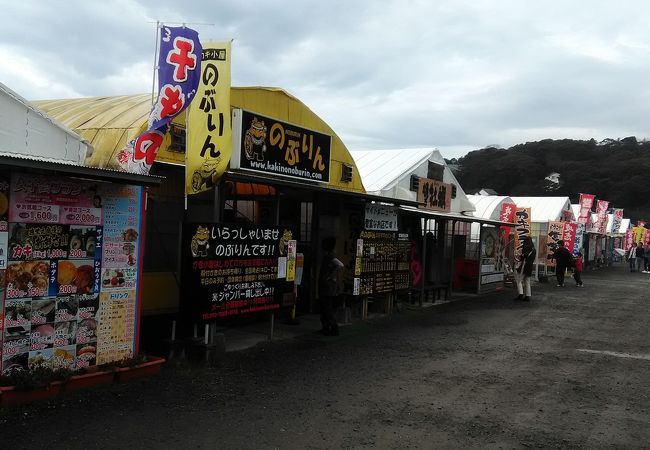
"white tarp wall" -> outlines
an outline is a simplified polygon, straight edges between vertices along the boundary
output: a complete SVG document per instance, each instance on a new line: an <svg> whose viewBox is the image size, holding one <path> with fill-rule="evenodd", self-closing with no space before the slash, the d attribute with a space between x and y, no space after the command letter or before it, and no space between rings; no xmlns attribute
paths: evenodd
<svg viewBox="0 0 650 450"><path fill-rule="evenodd" d="M0 83L0 153L9 156L36 158L81 165L89 149L87 143L79 136L58 123L34 107L26 100Z"/></svg>

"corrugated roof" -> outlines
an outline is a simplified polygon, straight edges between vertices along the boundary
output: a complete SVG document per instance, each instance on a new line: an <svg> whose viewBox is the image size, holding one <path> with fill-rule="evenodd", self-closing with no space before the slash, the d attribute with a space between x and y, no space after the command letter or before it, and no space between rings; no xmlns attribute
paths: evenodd
<svg viewBox="0 0 650 450"><path fill-rule="evenodd" d="M429 148L425 149L398 149L376 150L352 150L351 154L355 162L361 176L365 188L367 192L377 192L388 188L402 177L406 173L410 172L421 164L429 159L433 154L435 150Z"/></svg>
<svg viewBox="0 0 650 450"><path fill-rule="evenodd" d="M479 195L466 195L475 208L473 216L488 219L499 219L501 212L501 204L509 202L514 203L511 198L507 196Z"/></svg>
<svg viewBox="0 0 650 450"><path fill-rule="evenodd" d="M562 211L570 209L571 205L569 197L511 197L517 207L531 207L532 222L544 222L560 220L562 216Z"/></svg>
<svg viewBox="0 0 650 450"><path fill-rule="evenodd" d="M85 164L92 167L117 168L115 156L129 141L145 130L152 103L151 93L127 96L100 97L38 101L35 104L74 130L91 143L95 150L91 156L86 159ZM256 87L231 87L231 108L241 108L322 133L332 137L331 166L329 187L356 192L365 192L357 169L353 171L353 180L349 182L341 182L343 164L357 166L345 145L328 124L294 96L279 88L254 86ZM157 161L184 166L185 152L169 150L171 139L168 132L157 156ZM172 122L185 126L185 115L181 114Z"/></svg>

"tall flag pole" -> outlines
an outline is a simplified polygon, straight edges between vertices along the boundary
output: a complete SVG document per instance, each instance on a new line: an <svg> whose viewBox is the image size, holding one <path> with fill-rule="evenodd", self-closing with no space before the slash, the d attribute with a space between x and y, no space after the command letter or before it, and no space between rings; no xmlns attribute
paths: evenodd
<svg viewBox="0 0 650 450"><path fill-rule="evenodd" d="M196 94L200 76L202 49L197 32L184 26L180 27L171 27L160 24L158 67L158 96L150 112L147 130L129 142L117 155L117 163L124 171L141 174L148 174L162 144L168 127L172 120L186 108L194 98Z"/></svg>

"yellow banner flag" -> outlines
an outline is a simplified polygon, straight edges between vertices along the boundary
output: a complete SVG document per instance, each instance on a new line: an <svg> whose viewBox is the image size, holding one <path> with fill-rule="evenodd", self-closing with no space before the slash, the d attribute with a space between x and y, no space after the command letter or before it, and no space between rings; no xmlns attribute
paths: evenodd
<svg viewBox="0 0 650 450"><path fill-rule="evenodd" d="M201 77L197 93L190 106L187 121L186 160L186 194L196 194L213 188L228 167L232 151L232 135L230 101L231 75L231 42L223 43L207 43L203 45L201 69Z"/></svg>

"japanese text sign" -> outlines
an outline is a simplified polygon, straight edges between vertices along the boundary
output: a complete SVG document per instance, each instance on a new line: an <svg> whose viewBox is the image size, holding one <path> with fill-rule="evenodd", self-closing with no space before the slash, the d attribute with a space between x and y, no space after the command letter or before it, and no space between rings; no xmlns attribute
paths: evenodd
<svg viewBox="0 0 650 450"><path fill-rule="evenodd" d="M227 169L232 153L232 134L230 104L231 74L231 42L205 44L203 50L200 81L198 91L198 99L189 108L186 154L186 181L185 193L190 194L196 194L211 189Z"/></svg>
<svg viewBox="0 0 650 450"><path fill-rule="evenodd" d="M237 130L233 138L233 156L230 167L317 182L330 182L331 152L331 136L244 110L234 110L233 115L233 129Z"/></svg>
<svg viewBox="0 0 650 450"><path fill-rule="evenodd" d="M398 208L394 206L378 204L379 203L367 203L365 209L365 214L364 227L366 230L389 231L398 231L398 226L397 218L398 216Z"/></svg>
<svg viewBox="0 0 650 450"><path fill-rule="evenodd" d="M419 208L436 211L449 212L451 209L451 194L452 188L451 184L444 183L440 181L424 178L420 178L417 194L417 200L419 204Z"/></svg>

